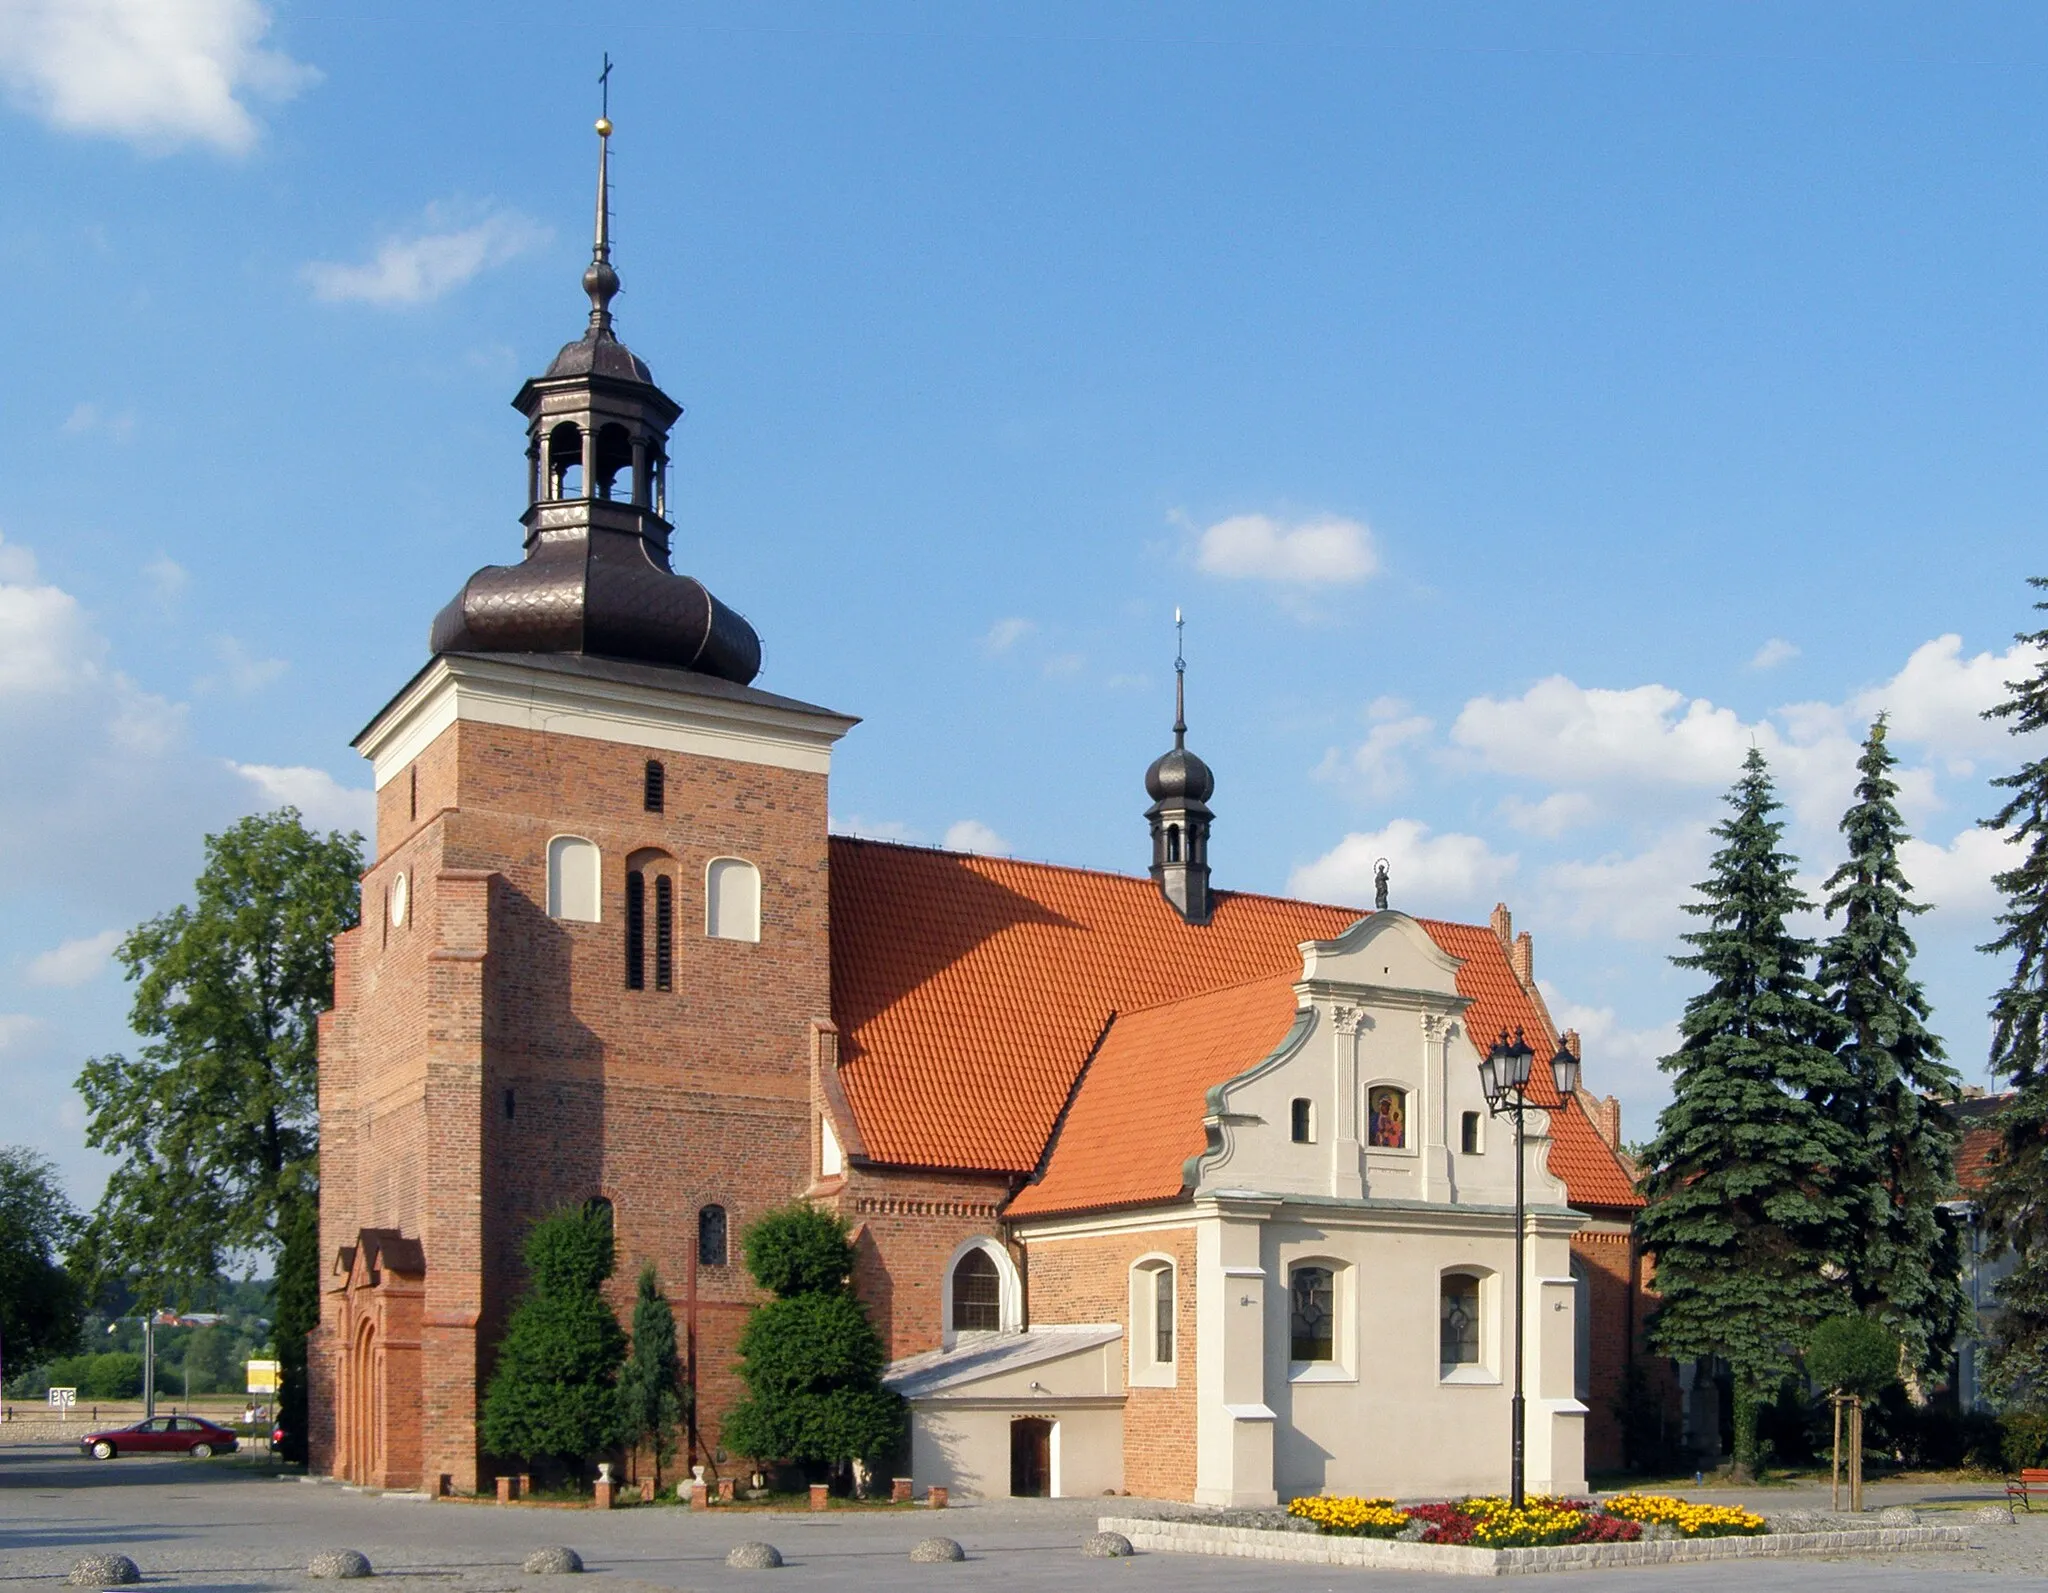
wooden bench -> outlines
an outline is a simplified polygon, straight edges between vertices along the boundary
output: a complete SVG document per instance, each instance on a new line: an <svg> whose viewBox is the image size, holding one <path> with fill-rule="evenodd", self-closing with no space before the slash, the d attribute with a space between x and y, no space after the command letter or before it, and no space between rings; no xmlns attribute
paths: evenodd
<svg viewBox="0 0 2048 1593"><path fill-rule="evenodd" d="M2027 1468L2006 1480L2006 1494L2009 1506L2016 1505L2031 1511L2033 1498L2041 1498L2048 1505L2048 1468Z"/></svg>

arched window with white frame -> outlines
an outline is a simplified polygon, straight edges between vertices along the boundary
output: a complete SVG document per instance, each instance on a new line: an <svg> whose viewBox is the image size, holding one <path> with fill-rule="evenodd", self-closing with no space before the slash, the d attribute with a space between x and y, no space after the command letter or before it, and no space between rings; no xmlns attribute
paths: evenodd
<svg viewBox="0 0 2048 1593"><path fill-rule="evenodd" d="M598 847L587 838L560 834L549 841L547 851L547 912L550 917L570 921L597 922L601 919L600 856Z"/></svg>
<svg viewBox="0 0 2048 1593"><path fill-rule="evenodd" d="M1133 1386L1174 1387L1179 1349L1178 1290L1179 1276L1176 1261L1165 1254L1142 1255L1130 1269L1130 1306L1128 1338L1129 1380Z"/></svg>
<svg viewBox="0 0 2048 1593"><path fill-rule="evenodd" d="M759 870L749 861L732 857L714 858L706 867L706 935L710 938L758 942L761 937L761 883Z"/></svg>
<svg viewBox="0 0 2048 1593"><path fill-rule="evenodd" d="M976 1236L960 1243L947 1263L942 1285L942 1341L947 1348L959 1340L1021 1331L1023 1324L1023 1299L1021 1281L1012 1258L999 1242L987 1236Z"/></svg>

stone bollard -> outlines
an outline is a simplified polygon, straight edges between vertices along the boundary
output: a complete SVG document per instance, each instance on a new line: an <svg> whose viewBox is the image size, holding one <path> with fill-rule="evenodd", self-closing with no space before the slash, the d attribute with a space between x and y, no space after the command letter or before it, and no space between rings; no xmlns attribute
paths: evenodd
<svg viewBox="0 0 2048 1593"><path fill-rule="evenodd" d="M948 1489L943 1486L930 1486L927 1491L926 1501L929 1508L936 1509L943 1509L947 1507L948 1499Z"/></svg>
<svg viewBox="0 0 2048 1593"><path fill-rule="evenodd" d="M306 1576L319 1579L358 1579L370 1577L373 1573L371 1562L358 1550L338 1550L316 1553L307 1564Z"/></svg>
<svg viewBox="0 0 2048 1593"><path fill-rule="evenodd" d="M892 1477L890 1498L892 1503L910 1503L913 1498L913 1479L908 1477Z"/></svg>
<svg viewBox="0 0 2048 1593"><path fill-rule="evenodd" d="M689 1486L689 1508L694 1511L700 1511L708 1508L709 1500L708 1486L702 1481L692 1481Z"/></svg>
<svg viewBox="0 0 2048 1593"><path fill-rule="evenodd" d="M584 1570L583 1564L577 1552L565 1546L551 1546L535 1549L527 1555L522 1563L522 1571L529 1575L577 1574Z"/></svg>
<svg viewBox="0 0 2048 1593"><path fill-rule="evenodd" d="M729 1551L725 1564L732 1569L767 1569L780 1568L783 1564L782 1557L774 1545L756 1541L738 1544Z"/></svg>
<svg viewBox="0 0 2048 1593"><path fill-rule="evenodd" d="M814 1483L809 1486L809 1509L814 1512L827 1510L829 1506L829 1489L827 1484Z"/></svg>
<svg viewBox="0 0 2048 1593"><path fill-rule="evenodd" d="M909 1558L911 1562L923 1564L960 1562L965 1559L964 1550L957 1541L943 1537L929 1537L920 1541L910 1549Z"/></svg>
<svg viewBox="0 0 2048 1593"><path fill-rule="evenodd" d="M104 1589L137 1583L142 1579L133 1559L117 1553L100 1553L77 1560L65 1579L70 1585L98 1589Z"/></svg>
<svg viewBox="0 0 2048 1593"><path fill-rule="evenodd" d="M717 1498L723 1504L733 1503L735 1499L735 1479L725 1478L719 1480L717 1484Z"/></svg>
<svg viewBox="0 0 2048 1593"><path fill-rule="evenodd" d="M498 1503L503 1504L512 1502L515 1479L507 1475L499 1475L495 1480L496 1498Z"/></svg>

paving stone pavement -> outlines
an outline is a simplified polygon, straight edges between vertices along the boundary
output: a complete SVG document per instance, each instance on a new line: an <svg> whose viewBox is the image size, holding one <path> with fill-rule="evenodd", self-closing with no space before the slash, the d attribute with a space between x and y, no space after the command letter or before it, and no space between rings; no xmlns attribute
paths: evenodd
<svg viewBox="0 0 2048 1593"><path fill-rule="evenodd" d="M1086 1558L1079 1548L1099 1514L1127 1512L1133 1501L1004 1501L898 1514L694 1514L672 1507L597 1512L437 1503L276 1478L242 1461L136 1457L98 1464L56 1445L0 1448L0 1593L57 1593L72 1562L95 1549L112 1549L135 1558L154 1593L315 1593L338 1585L308 1580L304 1566L319 1549L354 1548L366 1553L390 1593L572 1593L578 1584L521 1573L521 1560L535 1547L566 1543L581 1552L592 1580L582 1593L718 1593L730 1589L816 1593L942 1585L951 1593L1159 1593L1184 1589L1199 1593L1446 1593L1469 1582L1420 1573L1367 1572L1161 1554L1115 1559ZM1686 1593L1709 1589L1761 1593L1889 1593L1947 1587L2048 1590L2048 1514L2012 1526L1974 1526L1967 1554L1766 1561L1548 1575L1529 1586L1551 1593ZM723 1556L748 1538L775 1543L789 1563L778 1571L728 1571ZM912 1565L909 1547L937 1531L961 1541L969 1557L959 1564ZM1775 1492L1749 1501L1784 1509L1791 1496ZM1939 1503L1964 1505L1971 1495L1951 1490Z"/></svg>

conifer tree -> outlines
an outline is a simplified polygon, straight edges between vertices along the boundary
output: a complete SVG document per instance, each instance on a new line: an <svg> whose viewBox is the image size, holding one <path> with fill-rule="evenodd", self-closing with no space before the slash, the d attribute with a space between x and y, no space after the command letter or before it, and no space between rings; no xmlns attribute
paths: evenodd
<svg viewBox="0 0 2048 1593"><path fill-rule="evenodd" d="M656 1270L650 1261L640 1272L631 1333L631 1346L619 1380L619 1440L630 1449L646 1443L653 1453L655 1487L659 1491L662 1465L675 1453L677 1428L684 1413L684 1397L673 1310L658 1289Z"/></svg>
<svg viewBox="0 0 2048 1593"><path fill-rule="evenodd" d="M480 1429L487 1451L532 1462L551 1458L573 1473L585 1458L612 1443L619 1423L616 1384L626 1338L600 1290L615 1266L609 1209L595 1202L589 1207L558 1212L535 1224L524 1248L531 1285L507 1324L481 1412Z"/></svg>
<svg viewBox="0 0 2048 1593"><path fill-rule="evenodd" d="M1864 1145L1876 1175L1863 1189L1856 1242L1843 1260L1854 1305L1881 1321L1902 1342L1907 1368L1922 1389L1945 1361L1968 1308L1954 1232L1939 1208L1953 1184L1956 1130L1940 1102L1956 1097L1960 1081L1926 1022L1931 1010L1911 969L1915 948L1906 920L1929 909L1913 900L1897 856L1905 836L1883 714L1872 723L1862 754L1855 800L1841 821L1849 856L1826 881L1826 912L1842 924L1821 948L1817 976L1843 1032L1840 1054L1848 1076L1844 1093L1834 1101L1834 1116Z"/></svg>
<svg viewBox="0 0 2048 1593"><path fill-rule="evenodd" d="M745 1255L754 1280L777 1297L754 1309L740 1338L741 1372L750 1394L727 1415L721 1431L728 1447L759 1460L783 1460L837 1466L883 1459L900 1443L904 1425L903 1401L879 1384L884 1361L880 1338L848 1285L854 1258L846 1227L838 1217L799 1202L764 1215L744 1235Z"/></svg>
<svg viewBox="0 0 2048 1593"><path fill-rule="evenodd" d="M1787 928L1787 918L1810 905L1796 888L1793 859L1778 849L1783 827L1765 761L1753 747L1727 800L1734 812L1713 833L1722 841L1699 901L1685 905L1705 926L1683 937L1695 950L1672 961L1707 975L1708 988L1687 1001L1678 1050L1659 1064L1674 1076L1673 1095L1647 1151L1649 1204L1639 1220L1642 1237L1656 1258L1656 1284L1663 1298L1651 1335L1661 1351L1683 1358L1717 1356L1730 1366L1734 1383L1736 1469L1744 1477L1756 1471L1756 1419L1815 1322L1844 1308L1839 1262L1853 1231L1848 1190L1865 1174L1861 1146L1824 1108L1848 1083L1832 1043L1837 1027L1807 969L1814 948Z"/></svg>
<svg viewBox="0 0 2048 1593"><path fill-rule="evenodd" d="M2012 973L1992 1002L1991 1069L2009 1079L2016 1097L2002 1116L2003 1141L1983 1203L1992 1232L2014 1252L2016 1267L1997 1289L1998 1315L1991 1348L1991 1382L2008 1400L2048 1406L2048 754L1991 783L2012 794L1985 826L2007 833L2019 856L2013 867L1993 877L2005 900L1999 937L1980 949L2012 958ZM2008 684L2009 696L1985 715L2004 720L2013 735L2026 735L2048 729L2048 629L2018 636L2041 651L2032 675ZM2033 577L2030 585L2048 590L2048 578Z"/></svg>

